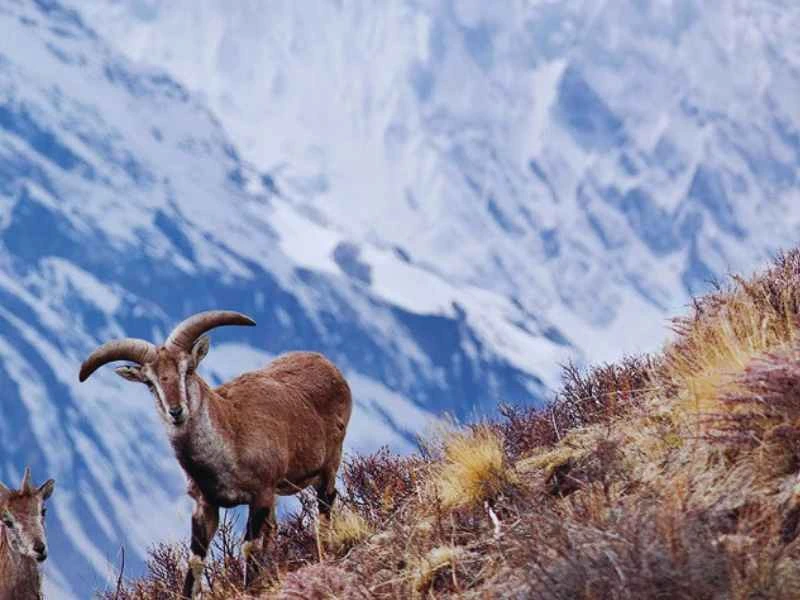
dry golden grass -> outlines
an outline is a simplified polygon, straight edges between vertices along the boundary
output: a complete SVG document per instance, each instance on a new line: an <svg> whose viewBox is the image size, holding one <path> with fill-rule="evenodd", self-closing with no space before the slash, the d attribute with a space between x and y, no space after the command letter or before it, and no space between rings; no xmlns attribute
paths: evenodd
<svg viewBox="0 0 800 600"><path fill-rule="evenodd" d="M446 568L450 568L451 573L455 573L456 567L456 563L465 556L466 552L462 547L447 545L434 547L416 562L412 568L412 583L414 591L418 593L424 593L429 589L436 575Z"/></svg>
<svg viewBox="0 0 800 600"><path fill-rule="evenodd" d="M542 469L546 475L551 474L554 470L568 462L579 459L587 453L588 449L582 444L576 443L575 436L569 440L565 440L556 448L549 450L541 450L519 460L515 466L516 470L521 473Z"/></svg>
<svg viewBox="0 0 800 600"><path fill-rule="evenodd" d="M367 538L372 534L372 529L366 519L348 506L338 506L333 510L329 524L322 520L319 526L321 536L326 546L335 552L340 552L349 548Z"/></svg>
<svg viewBox="0 0 800 600"><path fill-rule="evenodd" d="M442 459L433 481L436 495L444 507L449 509L473 505L495 495L511 483L512 475L506 466L502 440L495 432L485 426L466 431L451 431L443 434L442 447Z"/></svg>
<svg viewBox="0 0 800 600"><path fill-rule="evenodd" d="M785 348L797 339L798 302L800 291L797 286L796 259L790 256L780 258L775 267L765 275L756 276L748 280L735 278L730 289L712 294L696 303L693 317L676 320L676 327L680 336L677 342L666 349L664 373L672 385L681 390L678 409L694 414L714 413L726 409L719 401L722 396L735 390L735 381L751 361L765 352Z"/></svg>

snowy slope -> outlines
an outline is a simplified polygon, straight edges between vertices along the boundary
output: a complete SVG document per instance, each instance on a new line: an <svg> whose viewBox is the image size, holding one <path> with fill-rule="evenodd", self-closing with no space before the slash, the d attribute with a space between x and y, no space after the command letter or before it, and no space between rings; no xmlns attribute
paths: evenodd
<svg viewBox="0 0 800 600"><path fill-rule="evenodd" d="M158 68L131 62L84 22L79 14L57 2L13 0L0 5L0 273L0 481L15 483L27 463L38 480L55 476L58 485L48 517L51 560L46 564L49 598L86 597L113 576L120 546L126 547L127 574L138 572L147 546L187 534L189 514L183 481L145 389L127 384L106 368L85 384L77 384L79 362L102 340L128 335L160 340L177 321L198 310L223 307L251 313L260 325L253 329L227 328L214 333L212 351L202 369L215 382L292 348L318 349L330 355L346 372L358 401L347 448L360 451L388 444L401 451L411 446L414 434L444 410L465 417L492 411L499 401L540 402L557 380L558 364L577 352L549 322L530 314L510 297L429 269L390 245L354 239L348 232L309 215L278 175L246 163L202 99Z"/></svg>
<svg viewBox="0 0 800 600"><path fill-rule="evenodd" d="M357 242L401 248L416 261L454 281L505 294L531 313L549 320L595 361L657 346L665 335L665 322L714 276L753 269L778 248L796 243L800 232L798 173L800 142L800 5L792 0L718 1L546 0L439 0L274 2L209 0L92 0L82 4L83 14L134 60L166 68L189 87L203 93L247 160L275 173L297 207Z"/></svg>

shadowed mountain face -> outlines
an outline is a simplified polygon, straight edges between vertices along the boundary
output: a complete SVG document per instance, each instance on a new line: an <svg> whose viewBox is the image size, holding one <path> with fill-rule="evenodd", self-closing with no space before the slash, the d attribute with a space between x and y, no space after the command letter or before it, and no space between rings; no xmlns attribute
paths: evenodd
<svg viewBox="0 0 800 600"><path fill-rule="evenodd" d="M0 407L0 481L15 482L29 463L37 480L58 479L48 522L51 549L47 577L51 598L86 597L112 574L120 545L127 548L128 573L138 572L147 545L187 534L189 513L181 476L144 387L124 383L106 367L85 384L77 384L78 364L99 342L135 335L160 342L174 324L193 312L213 308L238 309L256 318L258 328L220 328L202 370L212 383L257 366L289 348L321 350L344 368L357 400L347 445L357 451L386 444L403 451L432 417L447 411L465 419L490 412L501 402L539 403L558 382L558 365L571 357L601 359L661 343L665 315L714 276L749 267L798 236L797 180L800 137L798 48L792 45L794 6L757 2L752 14L692 1L651 12L635 3L521 3L499 8L467 3L320 4L317 12L278 2L266 13L260 3L159 4L139 1L63 3L10 0L0 7Z"/></svg>

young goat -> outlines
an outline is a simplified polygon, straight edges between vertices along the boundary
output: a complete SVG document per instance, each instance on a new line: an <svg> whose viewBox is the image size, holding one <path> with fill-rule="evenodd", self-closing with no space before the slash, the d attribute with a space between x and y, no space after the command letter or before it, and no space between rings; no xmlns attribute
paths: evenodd
<svg viewBox="0 0 800 600"><path fill-rule="evenodd" d="M0 484L0 600L41 600L41 578L37 564L47 559L47 549L44 528L44 503L52 494L54 487L54 480L50 479L37 489L31 483L30 469L26 468L20 489L13 491Z"/></svg>
<svg viewBox="0 0 800 600"><path fill-rule="evenodd" d="M259 568L252 553L261 549L275 527L275 494L292 495L312 484L316 490L320 514L327 518L336 495L335 481L352 404L350 389L339 370L319 353L300 352L285 354L261 369L240 376L213 390L195 371L209 350L208 330L221 325L256 325L252 318L230 311L208 311L186 319L173 330L163 346L158 347L144 340L126 339L109 342L93 352L80 368L80 381L86 380L99 366L121 359L138 364L115 369L125 379L146 384L153 395L178 461L188 477L188 493L196 502L192 518L191 559L183 590L184 597L194 597L199 591L203 562L219 522L219 508L249 504L243 552L246 558L245 586L252 582Z"/></svg>

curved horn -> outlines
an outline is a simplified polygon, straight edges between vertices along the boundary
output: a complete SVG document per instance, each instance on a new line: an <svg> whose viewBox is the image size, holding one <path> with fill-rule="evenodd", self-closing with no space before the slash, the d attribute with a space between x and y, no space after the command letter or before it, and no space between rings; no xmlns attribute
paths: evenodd
<svg viewBox="0 0 800 600"><path fill-rule="evenodd" d="M24 493L31 491L31 471L29 466L26 466L20 486L20 491Z"/></svg>
<svg viewBox="0 0 800 600"><path fill-rule="evenodd" d="M109 342L96 349L84 362L81 366L79 377L81 382L85 381L92 373L105 364L119 360L126 360L142 364L156 358L156 346L144 340L132 338L126 338Z"/></svg>
<svg viewBox="0 0 800 600"><path fill-rule="evenodd" d="M256 322L246 315L232 311L223 311L213 310L199 313L188 318L175 327L165 343L166 347L175 347L187 351L191 349L193 343L205 332L218 326L231 325L254 326Z"/></svg>

